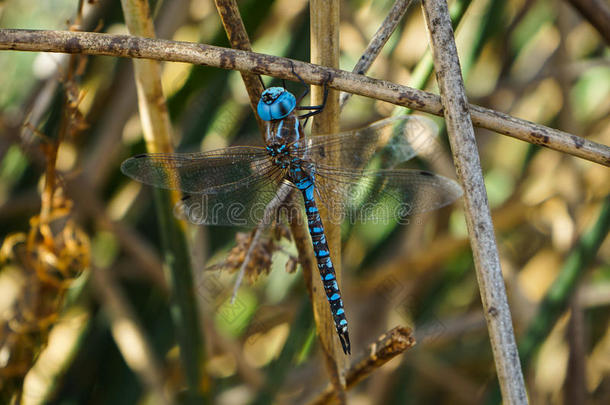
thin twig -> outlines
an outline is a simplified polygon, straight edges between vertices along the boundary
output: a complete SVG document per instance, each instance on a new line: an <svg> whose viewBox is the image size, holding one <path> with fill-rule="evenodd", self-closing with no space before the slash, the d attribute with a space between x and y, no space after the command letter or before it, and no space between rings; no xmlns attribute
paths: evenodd
<svg viewBox="0 0 610 405"><path fill-rule="evenodd" d="M362 55L352 70L353 73L363 75L368 71L378 56L381 50L402 19L412 0L396 0L392 8L384 20L379 28L370 41ZM340 108L342 109L353 94L344 91L340 96Z"/></svg>
<svg viewBox="0 0 610 405"><path fill-rule="evenodd" d="M232 48L248 51L252 50L249 38L247 33L236 2L235 0L215 0L216 7L221 19ZM263 86L258 75L241 72L242 79L246 87L247 92L249 96L251 107L254 112L261 135L265 134L265 125L256 112L256 108L261 94L263 90Z"/></svg>
<svg viewBox="0 0 610 405"><path fill-rule="evenodd" d="M329 88L345 91L441 116L443 112L440 97L431 93L341 70L329 68L289 59L208 45L122 35L62 31L8 30L0 30L0 50L40 51L49 52L78 53L149 59L190 63L272 76L291 80L295 80L292 68L308 83L320 85L330 75ZM507 114L468 103L464 108L469 108L473 123L478 126L531 143L569 154L610 167L610 147L561 131L511 116Z"/></svg>
<svg viewBox="0 0 610 405"><path fill-rule="evenodd" d="M235 280L230 302L233 305L237 296L238 291L241 284L247 268L250 263L251 257L261 238L263 229L263 223L261 222L254 231L254 234L250 241L250 243L244 259L237 274L237 276ZM266 206L265 210L271 209L271 203Z"/></svg>
<svg viewBox="0 0 610 405"><path fill-rule="evenodd" d="M160 80L161 69L158 63L150 61L134 61L134 67L139 106L144 137L147 144L147 150L151 152L167 153L173 150L171 142L171 127ZM155 35L147 4L137 0L121 0L127 26L131 34L151 38Z"/></svg>
<svg viewBox="0 0 610 405"><path fill-rule="evenodd" d="M415 345L415 340L410 329L398 326L394 328L386 333L379 337L377 341L369 345L368 351L361 356L346 372L345 378L347 389L351 388L370 375L376 370L395 357ZM326 404L336 399L335 393L332 386L329 385L320 395L308 404L311 405Z"/></svg>
<svg viewBox="0 0 610 405"><path fill-rule="evenodd" d="M464 200L466 221L487 325L503 399L508 404L527 404L527 397L512 325L512 321L501 270L500 263L480 161L464 88L462 76L446 0L424 0L422 4L431 42L437 80L442 98L449 139L460 182L464 189Z"/></svg>
<svg viewBox="0 0 610 405"><path fill-rule="evenodd" d="M288 183L282 183L274 197L266 206L264 211L262 220L256 228L244 259L241 265L235 282L230 304L233 304L251 258L251 256L258 244L266 225L271 223L274 215L278 212L279 207L287 201L291 196L293 189Z"/></svg>

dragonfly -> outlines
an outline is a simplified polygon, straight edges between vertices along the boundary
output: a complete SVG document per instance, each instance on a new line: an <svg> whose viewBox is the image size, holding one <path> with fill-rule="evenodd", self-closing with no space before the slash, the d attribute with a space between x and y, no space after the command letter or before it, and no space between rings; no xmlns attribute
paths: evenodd
<svg viewBox="0 0 610 405"><path fill-rule="evenodd" d="M180 190L185 196L178 204L180 215L197 224L245 226L260 226L265 220L266 207L282 201L293 189L301 194L306 219L320 276L329 305L335 328L344 353L352 354L346 313L319 209L322 204L330 221L400 221L408 216L436 209L452 203L462 195L462 188L453 180L424 170L397 168L396 164L410 160L417 155L419 147L432 130L424 119L413 116L394 117L376 122L362 129L314 137L305 136L303 127L309 117L323 111L327 93L326 86L324 101L320 106L298 106L308 90L298 98L284 87L269 87L262 92L256 113L265 122L265 146L236 146L198 153L141 154L128 159L121 164L122 172L133 179L149 185L172 190Z"/></svg>

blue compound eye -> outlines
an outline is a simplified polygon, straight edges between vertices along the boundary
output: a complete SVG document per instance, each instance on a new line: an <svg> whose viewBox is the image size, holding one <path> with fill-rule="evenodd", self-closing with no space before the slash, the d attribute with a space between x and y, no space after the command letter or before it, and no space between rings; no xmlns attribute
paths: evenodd
<svg viewBox="0 0 610 405"><path fill-rule="evenodd" d="M277 120L284 118L292 112L296 106L296 100L293 94L281 87L272 87L263 91L257 107L257 112L261 119L265 121Z"/></svg>

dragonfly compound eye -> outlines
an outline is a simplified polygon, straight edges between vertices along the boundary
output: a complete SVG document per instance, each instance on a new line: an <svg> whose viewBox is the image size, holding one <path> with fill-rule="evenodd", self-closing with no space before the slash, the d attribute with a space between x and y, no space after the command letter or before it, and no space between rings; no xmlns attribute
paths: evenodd
<svg viewBox="0 0 610 405"><path fill-rule="evenodd" d="M292 93L281 87L272 87L263 91L257 107L257 112L260 118L265 121L269 121L282 119L289 115L293 111L296 106L296 99Z"/></svg>

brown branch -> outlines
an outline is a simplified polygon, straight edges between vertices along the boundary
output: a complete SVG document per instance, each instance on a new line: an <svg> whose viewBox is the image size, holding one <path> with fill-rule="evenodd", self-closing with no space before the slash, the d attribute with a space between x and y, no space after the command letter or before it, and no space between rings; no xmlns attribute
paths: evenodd
<svg viewBox="0 0 610 405"><path fill-rule="evenodd" d="M329 87L437 115L444 115L439 95L348 72L284 58L201 44L129 36L81 32L20 30L0 30L0 50L8 50L77 53L161 60L190 63L272 76L295 81L291 66L307 83L320 85L330 73ZM480 106L469 104L464 107L469 108L474 125L492 130L499 133L598 163L610 167L610 147L561 131L540 125Z"/></svg>
<svg viewBox="0 0 610 405"><path fill-rule="evenodd" d="M376 370L395 357L415 345L415 339L412 335L412 330L404 327L398 326L379 337L376 342L369 345L368 352L362 355L346 372L345 378L346 382L346 387L350 389L370 375ZM321 394L308 404L311 405L326 404L336 399L335 392L330 384Z"/></svg>
<svg viewBox="0 0 610 405"><path fill-rule="evenodd" d="M511 315L500 265L500 261L473 127L470 115L459 61L446 0L423 0L422 5L432 47L436 75L444 108L444 113L450 143L459 180L464 190L465 217L476 270L477 278L503 400L508 404L527 404L526 391L513 330Z"/></svg>

